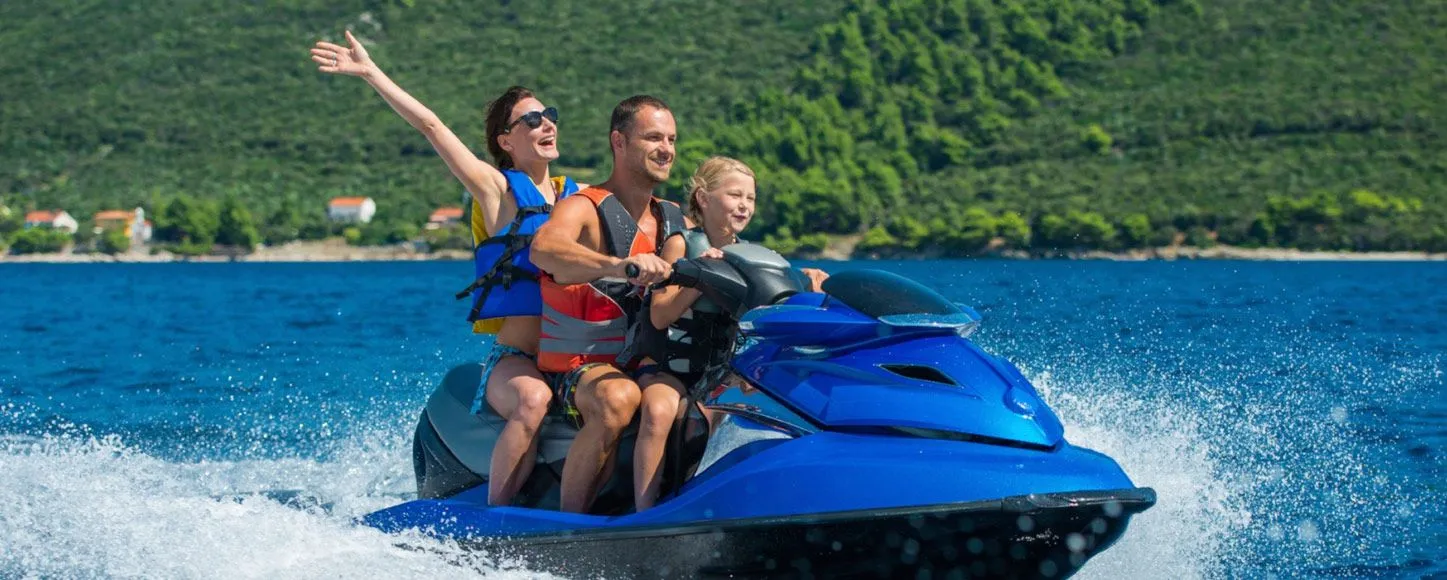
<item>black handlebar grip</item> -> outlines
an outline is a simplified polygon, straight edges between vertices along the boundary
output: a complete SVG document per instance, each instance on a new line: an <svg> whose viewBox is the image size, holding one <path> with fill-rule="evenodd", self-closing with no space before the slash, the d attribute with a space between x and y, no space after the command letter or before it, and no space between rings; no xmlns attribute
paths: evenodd
<svg viewBox="0 0 1447 580"><path fill-rule="evenodd" d="M631 263L625 264L625 275L630 278L635 278L639 275L640 271L639 267L635 264Z"/></svg>

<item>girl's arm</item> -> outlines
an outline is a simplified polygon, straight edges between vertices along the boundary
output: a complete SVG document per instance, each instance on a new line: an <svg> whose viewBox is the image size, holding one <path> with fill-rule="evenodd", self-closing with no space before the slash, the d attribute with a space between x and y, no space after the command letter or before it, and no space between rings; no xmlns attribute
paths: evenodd
<svg viewBox="0 0 1447 580"><path fill-rule="evenodd" d="M491 224L496 222L506 189L506 182L501 172L489 164L479 159L435 114L384 74L370 58L365 49L349 30L345 32L349 47L344 47L328 42L317 42L311 51L312 60L318 63L320 72L362 77L403 118L426 137L454 175L478 201L483 210L485 222Z"/></svg>
<svg viewBox="0 0 1447 580"><path fill-rule="evenodd" d="M673 323L702 296L701 292L695 289L676 286L667 286L653 292L650 304L650 316L652 324L658 329L666 329ZM683 236L672 236L667 240L661 253L661 258L670 265L686 255L686 243ZM705 253L706 258L711 253ZM711 248L710 252L717 252Z"/></svg>
<svg viewBox="0 0 1447 580"><path fill-rule="evenodd" d="M828 279L829 274L819 269L807 268L800 268L800 271L811 281L811 291L816 292L822 292L822 284Z"/></svg>

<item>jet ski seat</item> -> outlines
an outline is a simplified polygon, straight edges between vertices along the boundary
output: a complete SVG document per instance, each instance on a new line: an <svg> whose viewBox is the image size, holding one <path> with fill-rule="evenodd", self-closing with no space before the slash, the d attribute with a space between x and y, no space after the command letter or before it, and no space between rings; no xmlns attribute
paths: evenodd
<svg viewBox="0 0 1447 580"><path fill-rule="evenodd" d="M436 499L445 498L485 482L489 476L491 453L507 421L488 406L475 415L470 411L482 374L482 364L468 363L455 367L446 374L441 384L427 401L414 438L414 466L419 484L418 497ZM512 505L543 509L558 509L559 491L563 462L578 430L560 415L549 413L540 425L537 466ZM636 421L621 435L613 477L601 488L593 512L608 514L625 513L632 510L632 458L636 437Z"/></svg>

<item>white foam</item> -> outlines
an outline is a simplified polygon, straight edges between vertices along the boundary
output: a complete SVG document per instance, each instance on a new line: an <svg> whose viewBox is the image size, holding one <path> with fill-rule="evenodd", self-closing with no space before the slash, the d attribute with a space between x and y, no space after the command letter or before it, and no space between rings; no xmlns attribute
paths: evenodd
<svg viewBox="0 0 1447 580"><path fill-rule="evenodd" d="M539 574L516 569L513 562L491 560L486 554L470 553L453 544L413 535L389 535L351 523L354 516L400 501L395 492L398 472L407 468L407 446L396 448L371 441L350 443L332 464L293 459L269 461L178 463L166 462L129 448L116 437L54 436L38 439L11 437L0 442L0 539L0 577L316 578L321 577L432 578L536 578ZM292 506L257 492L289 489L306 490L308 500Z"/></svg>
<svg viewBox="0 0 1447 580"><path fill-rule="evenodd" d="M1065 424L1067 439L1073 444L1099 451L1115 459L1137 486L1154 488L1158 498L1155 507L1133 518L1125 535L1112 547L1086 564L1077 578L1197 578L1215 575L1228 545L1251 523L1251 514L1240 504L1247 490L1217 464L1211 439L1203 435L1202 417L1184 406L1132 398L1126 388L1103 392L1057 384L1048 373L1030 378Z"/></svg>

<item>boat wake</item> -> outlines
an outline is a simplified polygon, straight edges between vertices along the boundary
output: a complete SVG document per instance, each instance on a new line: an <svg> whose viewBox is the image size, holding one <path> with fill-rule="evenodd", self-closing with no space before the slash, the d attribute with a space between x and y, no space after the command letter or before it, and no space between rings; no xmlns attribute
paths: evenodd
<svg viewBox="0 0 1447 580"><path fill-rule="evenodd" d="M517 568L516 564L416 534L387 535L352 523L351 518L401 501L411 483L404 441L378 438L350 442L334 463L319 463L300 459L230 462L169 463L127 447L119 438L66 435L0 438L0 498L0 547L0 577L174 577L276 578L325 577L444 578L536 578L540 575Z"/></svg>

